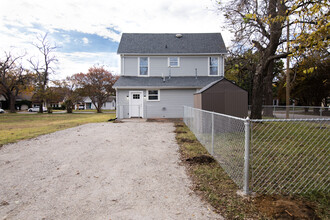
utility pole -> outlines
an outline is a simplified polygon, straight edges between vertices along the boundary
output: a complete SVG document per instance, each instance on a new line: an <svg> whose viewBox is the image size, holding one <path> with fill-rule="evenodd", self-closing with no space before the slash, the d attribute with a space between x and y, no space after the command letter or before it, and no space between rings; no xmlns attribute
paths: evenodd
<svg viewBox="0 0 330 220"><path fill-rule="evenodd" d="M286 59L286 119L289 119L290 101L290 75L289 71L290 59L289 54ZM289 52L289 18L287 21L287 52Z"/></svg>

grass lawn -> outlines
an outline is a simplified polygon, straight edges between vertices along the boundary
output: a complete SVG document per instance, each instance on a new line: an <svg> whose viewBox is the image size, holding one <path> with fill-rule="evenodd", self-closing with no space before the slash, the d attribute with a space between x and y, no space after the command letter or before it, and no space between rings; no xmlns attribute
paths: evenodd
<svg viewBox="0 0 330 220"><path fill-rule="evenodd" d="M88 123L105 122L111 118L115 118L115 114L111 113L93 114L49 114L46 113L42 114L0 114L0 146L6 144L15 142L19 140L32 138L40 135L45 134L64 129Z"/></svg>
<svg viewBox="0 0 330 220"><path fill-rule="evenodd" d="M92 112L96 113L98 111L95 109L89 109L87 110L73 110L73 112L77 113L88 112ZM117 111L115 110L106 110L102 109L102 113L114 113Z"/></svg>

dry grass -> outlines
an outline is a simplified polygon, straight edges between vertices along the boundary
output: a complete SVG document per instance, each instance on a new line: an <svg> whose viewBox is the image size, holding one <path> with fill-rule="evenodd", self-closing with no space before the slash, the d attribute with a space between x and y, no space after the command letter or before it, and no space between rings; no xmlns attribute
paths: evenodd
<svg viewBox="0 0 330 220"><path fill-rule="evenodd" d="M0 146L6 144L15 142L19 140L32 138L40 135L49 133L68 128L88 123L105 122L111 118L115 118L115 114L47 114L4 114L0 115Z"/></svg>
<svg viewBox="0 0 330 220"><path fill-rule="evenodd" d="M182 123L176 123L176 138L180 146L181 159L184 165L186 165L188 172L192 178L194 183L194 190L200 194L204 200L208 201L213 207L227 219L243 219L247 218L258 219L263 217L257 210L253 203L250 202L250 199L244 199L237 195L238 188L216 161L205 158L211 157L203 146L199 142L191 131Z"/></svg>

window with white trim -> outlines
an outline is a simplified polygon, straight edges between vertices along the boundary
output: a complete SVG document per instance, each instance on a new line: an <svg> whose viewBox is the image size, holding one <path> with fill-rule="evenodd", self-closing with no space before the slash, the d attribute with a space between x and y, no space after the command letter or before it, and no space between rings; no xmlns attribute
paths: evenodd
<svg viewBox="0 0 330 220"><path fill-rule="evenodd" d="M148 101L157 101L161 100L159 98L160 90L148 90L147 93Z"/></svg>
<svg viewBox="0 0 330 220"><path fill-rule="evenodd" d="M209 60L209 75L216 76L214 75L218 75L219 71L218 72L219 68L219 64L218 57L210 57Z"/></svg>
<svg viewBox="0 0 330 220"><path fill-rule="evenodd" d="M169 57L168 60L168 66L171 67L179 67L179 57Z"/></svg>
<svg viewBox="0 0 330 220"><path fill-rule="evenodd" d="M149 66L148 68L149 64L148 66L149 62L148 57L139 57L139 75L142 76L147 76L148 74L148 70Z"/></svg>

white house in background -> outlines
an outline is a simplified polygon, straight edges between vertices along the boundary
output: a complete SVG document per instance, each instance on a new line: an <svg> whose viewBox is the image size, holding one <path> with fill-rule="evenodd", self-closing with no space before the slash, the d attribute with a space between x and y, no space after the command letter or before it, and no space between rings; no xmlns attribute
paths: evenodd
<svg viewBox="0 0 330 220"><path fill-rule="evenodd" d="M87 110L92 109L92 110L96 109L95 105L94 105L89 97L84 97L83 100L75 105L75 109L78 110ZM107 100L107 101L102 107L103 110L115 110L116 108L116 97L114 96L110 96Z"/></svg>
<svg viewBox="0 0 330 220"><path fill-rule="evenodd" d="M123 33L117 53L120 55L121 65L121 75L115 84L117 105L116 114L117 118L129 118L133 117L152 118L179 118L183 117L183 105L194 107L194 93L206 86L224 77L224 57L227 52L222 37L220 33L173 34L145 34Z"/></svg>

